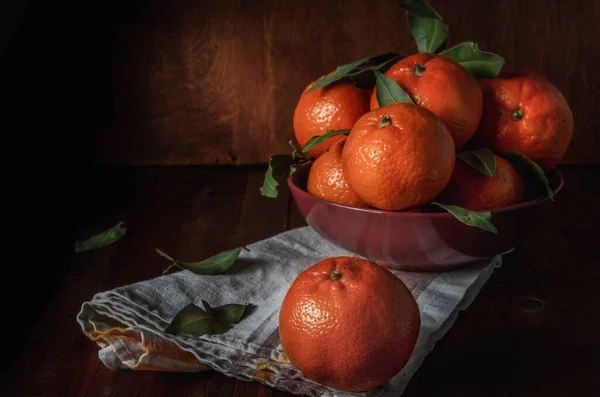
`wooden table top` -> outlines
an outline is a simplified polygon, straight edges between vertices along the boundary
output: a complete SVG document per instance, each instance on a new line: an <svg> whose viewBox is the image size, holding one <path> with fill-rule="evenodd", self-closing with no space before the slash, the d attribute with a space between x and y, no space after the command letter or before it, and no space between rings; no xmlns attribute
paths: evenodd
<svg viewBox="0 0 600 397"><path fill-rule="evenodd" d="M98 347L83 335L75 319L82 303L100 291L158 276L165 267L165 261L153 251L158 246L178 258L205 258L220 251L259 240L304 224L284 184L280 184L280 197L274 200L261 197L258 190L264 177L264 167L150 167L128 169L103 169L95 174L96 188L88 197L93 211L86 215L91 220L80 236L103 230L121 220L127 223L128 236L117 244L97 251L72 256L69 272L29 335L29 339L3 377L6 394L18 396L253 396L289 395L255 382L242 382L213 371L191 374L109 370L97 359ZM413 378L403 396L600 396L600 257L598 253L600 214L600 170L596 167L561 167L566 184L555 200L553 217L516 251L506 256L504 266L497 270L471 306L460 314L454 325L436 346Z"/></svg>

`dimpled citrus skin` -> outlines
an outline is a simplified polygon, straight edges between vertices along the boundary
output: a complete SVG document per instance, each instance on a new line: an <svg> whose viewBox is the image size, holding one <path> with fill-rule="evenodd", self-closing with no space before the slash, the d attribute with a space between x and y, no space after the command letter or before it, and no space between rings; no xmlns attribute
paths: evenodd
<svg viewBox="0 0 600 397"><path fill-rule="evenodd" d="M483 106L483 101L481 88L476 79L465 69L454 61L437 55L425 53L418 53L407 57L399 61L388 69L385 74L399 84L410 96L414 102L432 111L447 127L455 142L456 149L460 149L474 134L480 122ZM371 109L379 108L376 96L376 88L372 93L370 104ZM415 72L415 64L423 65L425 69L420 77Z"/></svg>
<svg viewBox="0 0 600 397"><path fill-rule="evenodd" d="M345 136L342 136L342 140L337 142L326 152L316 159L311 167L308 178L307 187L308 192L316 196L335 203L355 207L367 207L367 204L362 201L351 189L347 183L342 170L341 157L342 151L345 141Z"/></svg>
<svg viewBox="0 0 600 397"><path fill-rule="evenodd" d="M524 200L524 184L521 177L509 161L494 154L496 164L494 176L487 176L474 169L460 160L457 160L452 177L448 185L436 200L444 204L453 204L474 211L484 211L519 203Z"/></svg>
<svg viewBox="0 0 600 397"><path fill-rule="evenodd" d="M359 119L348 136L342 154L342 164L345 177L353 191L364 201L372 207L383 210L403 210L429 202L444 189L451 177L456 158L453 140L444 124L425 108L411 103L396 103L371 111ZM377 126L382 117L390 117L391 125L381 128Z"/></svg>
<svg viewBox="0 0 600 397"><path fill-rule="evenodd" d="M487 147L498 153L507 152L517 152L529 158L545 169L553 169L562 159L573 137L574 121L570 107L559 90L543 76L531 71L502 72L497 78L480 79L484 94L484 109L481 125L473 138L474 147ZM522 109L522 114L513 119L513 112L518 109Z"/></svg>
<svg viewBox="0 0 600 397"><path fill-rule="evenodd" d="M402 281L386 269L364 259L352 257L333 257L314 264L299 275L288 291L282 303L279 324L280 339L285 352L291 362L309 378L317 382L337 389L358 392L383 384L403 369L413 351L420 329L420 315L416 301ZM333 280L330 276L335 269L339 272L339 279Z"/></svg>
<svg viewBox="0 0 600 397"><path fill-rule="evenodd" d="M351 82L339 81L327 86L305 93L315 83L313 82L308 85L300 97L295 109L293 117L293 128L296 139L302 148L312 137L323 135L329 130L351 129L355 122L364 114L369 111L369 91L354 86ZM336 136L308 151L309 155L314 158L319 156L336 142L340 140L343 136Z"/></svg>

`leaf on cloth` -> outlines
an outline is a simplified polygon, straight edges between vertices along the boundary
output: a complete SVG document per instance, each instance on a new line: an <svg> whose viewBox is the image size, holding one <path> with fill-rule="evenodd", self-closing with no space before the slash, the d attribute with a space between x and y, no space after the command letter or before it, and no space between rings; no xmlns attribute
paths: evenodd
<svg viewBox="0 0 600 397"><path fill-rule="evenodd" d="M185 307L174 317L169 326L165 329L165 333L176 335L190 334L193 335L220 334L225 332L232 328L234 324L239 322L245 311L247 305L239 304L228 304L212 308L206 301L202 300L204 309L192 304Z"/></svg>
<svg viewBox="0 0 600 397"><path fill-rule="evenodd" d="M243 247L240 247L219 253L209 258L199 262L189 263L176 261L170 256L156 247L155 250L158 254L172 262L172 265L163 272L163 275L174 266L184 269L190 270L192 272L199 275L213 275L222 273L229 269L236 261Z"/></svg>
<svg viewBox="0 0 600 397"><path fill-rule="evenodd" d="M124 222L121 221L115 225L108 229L102 232L97 234L86 240L80 241L76 241L75 244L74 251L78 253L89 250L95 249L99 249L110 245L114 243L120 239L126 234L127 230L126 228L122 226Z"/></svg>
<svg viewBox="0 0 600 397"><path fill-rule="evenodd" d="M471 211L461 207L452 205L442 204L435 202L430 203L438 206L450 213L461 222L469 226L474 226L493 233L497 234L497 228L492 224L491 219L492 217L490 212L479 212Z"/></svg>

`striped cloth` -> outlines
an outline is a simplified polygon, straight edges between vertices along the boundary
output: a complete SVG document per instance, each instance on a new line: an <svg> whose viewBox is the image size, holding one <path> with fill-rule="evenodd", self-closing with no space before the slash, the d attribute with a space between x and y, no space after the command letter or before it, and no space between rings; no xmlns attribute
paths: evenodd
<svg viewBox="0 0 600 397"><path fill-rule="evenodd" d="M99 346L99 358L106 367L115 369L188 372L215 370L237 379L261 382L272 387L296 394L314 397L321 396L399 396L428 353L451 326L459 311L468 307L495 269L501 265L501 256L456 271L439 273L421 273L393 271L408 287L416 298L421 313L421 329L413 355L403 370L386 384L362 393L348 393L326 387L307 379L285 356L278 337L278 316L281 302L293 280L307 267L327 257L355 255L326 241L308 226L285 232L247 246L249 251L243 250L235 265L224 275L198 276L186 270L98 293L89 301L83 303L77 320L84 334ZM176 336L164 332L176 314L191 302L202 308L202 299L213 307L230 303L247 303L252 305L240 322L223 334L198 336L184 335Z"/></svg>

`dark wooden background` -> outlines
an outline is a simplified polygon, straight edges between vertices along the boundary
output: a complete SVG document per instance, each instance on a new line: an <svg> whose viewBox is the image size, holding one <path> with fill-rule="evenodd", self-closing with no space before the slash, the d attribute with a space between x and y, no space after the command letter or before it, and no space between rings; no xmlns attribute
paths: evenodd
<svg viewBox="0 0 600 397"><path fill-rule="evenodd" d="M31 113L40 105L52 109L46 128L62 128L66 143L73 142L88 147L88 156L96 162L129 165L166 164L263 164L271 153L288 152L287 142L293 138L292 115L298 97L307 83L339 65L356 59L390 51L407 54L417 51L401 8L396 0L293 1L269 0L182 0L168 1L150 0L121 2L43 4L34 0L11 47L14 70L9 74L11 83L18 75L17 96L23 96ZM490 2L475 0L430 0L450 26L449 47L461 41L477 41L481 48L505 56L507 68L532 68L546 75L566 96L576 117L575 136L563 163L598 163L600 159L600 102L597 89L600 84L600 2L580 0L501 0ZM66 134L66 125L77 132Z"/></svg>

